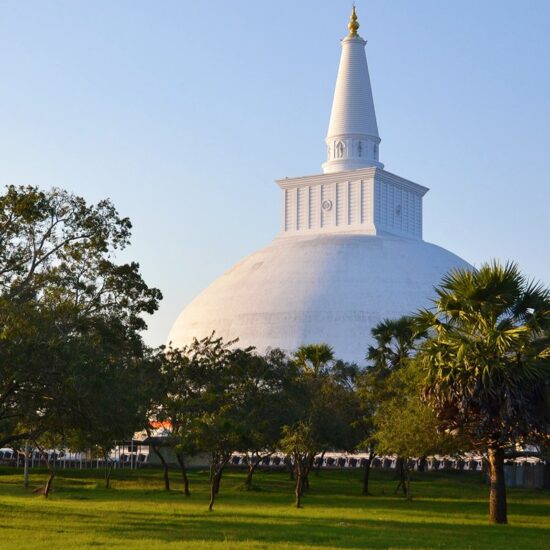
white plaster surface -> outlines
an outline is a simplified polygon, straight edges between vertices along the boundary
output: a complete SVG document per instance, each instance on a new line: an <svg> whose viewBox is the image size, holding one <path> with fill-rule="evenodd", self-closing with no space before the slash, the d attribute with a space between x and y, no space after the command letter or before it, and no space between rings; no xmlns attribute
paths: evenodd
<svg viewBox="0 0 550 550"><path fill-rule="evenodd" d="M384 167L378 160L380 139L378 131L373 98L365 50L366 41L360 37L348 37L342 40L342 51L336 83L329 125L325 142L327 146L327 160L322 167L324 173L332 173L372 166Z"/></svg>
<svg viewBox="0 0 550 550"><path fill-rule="evenodd" d="M387 234L411 238L422 239L422 198L428 190L427 188L378 168L370 167L359 170L291 178L276 181L282 190L281 211L281 233L288 235L299 235L319 233L335 233L354 232L372 235Z"/></svg>
<svg viewBox="0 0 550 550"><path fill-rule="evenodd" d="M303 344L325 342L333 346L337 357L363 364L367 347L371 340L370 330L383 318L395 318L430 305L434 287L445 273L455 267L470 267L465 261L445 249L418 239L410 239L392 236L374 236L351 234L333 234L308 236L280 237L264 248L248 256L216 280L186 307L173 326L167 341L181 347L193 338L207 336L213 331L227 339L239 338L242 346L254 345L261 352L276 346L291 351Z"/></svg>

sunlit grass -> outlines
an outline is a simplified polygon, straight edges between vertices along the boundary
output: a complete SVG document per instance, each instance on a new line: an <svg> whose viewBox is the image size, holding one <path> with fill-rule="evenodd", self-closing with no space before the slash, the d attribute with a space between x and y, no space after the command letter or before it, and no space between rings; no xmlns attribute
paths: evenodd
<svg viewBox="0 0 550 550"><path fill-rule="evenodd" d="M389 473L374 472L371 487L372 496L361 497L360 471L323 471L319 477L312 476L311 489L304 499L304 509L293 508L293 488L287 474L280 472L259 472L255 491L242 490L243 472L231 471L224 477L220 494L213 513L208 513L208 478L205 472L191 472L191 498L183 497L177 471L173 473L173 492L166 493L158 470L115 471L111 490L103 489L102 471L59 471L51 497L47 500L21 487L21 472L6 468L0 470L0 548L126 548L337 548L531 548L550 548L550 494L546 492L515 490L509 492L510 526L492 526L487 523L487 490L479 474L418 474L413 484L413 501L409 502L394 493L395 482ZM46 477L45 472L32 471L33 488L38 487Z"/></svg>

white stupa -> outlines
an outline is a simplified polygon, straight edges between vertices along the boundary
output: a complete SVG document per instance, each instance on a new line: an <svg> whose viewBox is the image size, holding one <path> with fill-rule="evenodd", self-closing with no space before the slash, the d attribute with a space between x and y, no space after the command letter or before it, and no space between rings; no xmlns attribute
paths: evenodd
<svg viewBox="0 0 550 550"><path fill-rule="evenodd" d="M358 23L354 7L349 26L350 32L342 41L342 52L327 137L327 160L322 166L323 174L276 181L281 189L281 231L272 243L247 257L217 279L189 304L179 316L168 337L173 346L182 346L213 331L227 339L239 338L239 346L253 345L262 352L275 346L292 352L302 344L326 342L334 348L336 356L345 360L363 363L373 327L383 319L399 317L429 305L436 285L444 274L454 268L469 266L464 260L444 249L422 240L422 200L428 189L385 170L379 159L379 137L365 50L366 41L358 35Z"/></svg>

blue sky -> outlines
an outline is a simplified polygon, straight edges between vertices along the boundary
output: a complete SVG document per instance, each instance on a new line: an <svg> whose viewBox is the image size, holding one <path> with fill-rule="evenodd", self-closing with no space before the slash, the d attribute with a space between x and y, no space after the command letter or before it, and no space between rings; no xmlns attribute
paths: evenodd
<svg viewBox="0 0 550 550"><path fill-rule="evenodd" d="M186 0L0 0L0 183L66 187L93 202L108 196L134 222L133 245L123 258L139 261L147 282L162 289L165 298L159 312L149 321L148 342L162 344L176 315L200 290L242 257L269 243L279 229L279 196L275 178L319 173L340 51L339 40L345 35L351 2L333 0L211 0L205 3ZM477 264L492 258L515 259L528 274L550 285L550 1L530 0L520 4L507 0L444 2L437 0L357 0L361 36L368 38L367 52L382 144L380 157L386 169L430 188L424 204L424 237Z"/></svg>

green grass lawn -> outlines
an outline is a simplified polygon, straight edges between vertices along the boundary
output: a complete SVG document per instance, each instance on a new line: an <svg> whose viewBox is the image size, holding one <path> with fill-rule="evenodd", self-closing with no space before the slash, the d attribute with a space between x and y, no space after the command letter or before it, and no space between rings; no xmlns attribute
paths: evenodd
<svg viewBox="0 0 550 550"><path fill-rule="evenodd" d="M413 499L410 503L394 493L395 482L387 472L373 472L370 497L361 497L360 471L322 471L320 477L312 476L311 489L304 499L302 509L293 508L293 486L286 473L278 472L259 472L254 491L242 491L244 472L230 471L225 475L214 512L208 513L208 478L205 472L191 472L191 498L183 497L177 471L173 473L173 492L165 493L159 470L114 471L111 490L103 490L102 471L59 471L51 497L47 499L21 487L21 471L3 467L0 471L0 548L48 549L97 547L133 549L212 548L461 548L491 549L516 548L526 549L550 548L550 492L509 490L509 526L492 526L487 523L487 490L478 474L418 474L413 481ZM34 470L30 481L35 489L46 479L46 472Z"/></svg>

